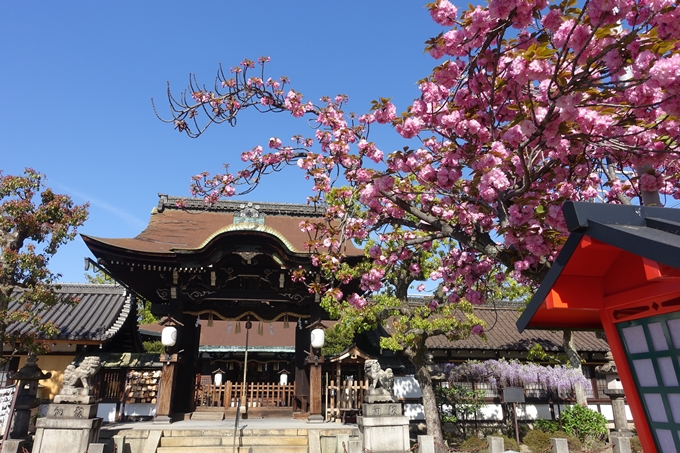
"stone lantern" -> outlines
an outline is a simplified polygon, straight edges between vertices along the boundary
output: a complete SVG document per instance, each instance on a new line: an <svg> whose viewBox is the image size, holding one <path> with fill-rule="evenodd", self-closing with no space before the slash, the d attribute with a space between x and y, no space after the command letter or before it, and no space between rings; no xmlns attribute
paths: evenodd
<svg viewBox="0 0 680 453"><path fill-rule="evenodd" d="M610 397L612 403L612 407L615 429L612 435L628 437L634 435L628 428L627 418L625 408L625 394L611 351L608 351L605 358L609 361L596 370L605 375L607 384L607 388L604 390L604 394Z"/></svg>
<svg viewBox="0 0 680 453"><path fill-rule="evenodd" d="M52 376L50 372L44 373L37 365L37 357L32 353L27 356L27 363L14 375L14 379L20 382L18 389L18 393L15 405L15 409L13 429L10 433L10 438L15 439L22 439L27 438L30 419L32 410L40 405L40 400L37 396L38 384L39 380L49 379Z"/></svg>

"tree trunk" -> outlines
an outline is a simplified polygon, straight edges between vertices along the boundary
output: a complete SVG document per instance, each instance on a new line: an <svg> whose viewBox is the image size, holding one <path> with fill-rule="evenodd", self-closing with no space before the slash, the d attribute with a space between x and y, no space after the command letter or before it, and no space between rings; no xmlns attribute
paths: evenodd
<svg viewBox="0 0 680 453"><path fill-rule="evenodd" d="M6 319L10 298L11 290L5 291L5 285L0 286L0 367L6 363L4 361L3 350L5 339L5 334L7 327Z"/></svg>
<svg viewBox="0 0 680 453"><path fill-rule="evenodd" d="M660 207L663 206L661 202L659 192L657 191L645 191L640 188L640 194L643 207L644 206L656 206ZM655 168L648 164L641 166L637 170L638 177L648 173L654 175L655 173Z"/></svg>
<svg viewBox="0 0 680 453"><path fill-rule="evenodd" d="M563 332L563 347L569 361L569 366L577 370L582 373L582 365L581 358L576 347L573 333L570 329ZM575 384L574 388L577 404L587 407L587 399L585 389L579 384Z"/></svg>
<svg viewBox="0 0 680 453"><path fill-rule="evenodd" d="M424 412L427 430L427 434L433 436L435 445L435 452L440 453L447 453L444 441L439 411L435 397L434 388L428 366L424 358L426 350L422 350L411 360L416 368L415 376L421 388Z"/></svg>

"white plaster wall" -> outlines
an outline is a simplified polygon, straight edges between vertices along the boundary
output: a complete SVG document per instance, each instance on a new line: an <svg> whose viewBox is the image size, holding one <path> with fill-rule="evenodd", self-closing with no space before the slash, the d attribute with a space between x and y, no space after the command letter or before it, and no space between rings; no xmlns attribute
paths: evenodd
<svg viewBox="0 0 680 453"><path fill-rule="evenodd" d="M502 406L499 404L488 404L483 406L478 413L478 420L489 421L498 421L503 419L503 415Z"/></svg>
<svg viewBox="0 0 680 453"><path fill-rule="evenodd" d="M404 404L404 416L408 417L410 421L411 420L424 420L425 418L424 412L424 408L422 404Z"/></svg>
<svg viewBox="0 0 680 453"><path fill-rule="evenodd" d="M96 416L102 418L103 422L107 422L111 423L116 421L116 413L117 403L99 403Z"/></svg>
<svg viewBox="0 0 680 453"><path fill-rule="evenodd" d="M156 404L144 403L134 403L132 404L126 404L124 410L124 414L127 416L155 416L156 410Z"/></svg>
<svg viewBox="0 0 680 453"><path fill-rule="evenodd" d="M404 376L400 377L394 377L394 385L393 389L396 397L400 399L421 398L422 394L419 384L414 376Z"/></svg>
<svg viewBox="0 0 680 453"><path fill-rule="evenodd" d="M522 404L517 406L517 413L520 420L530 420L532 421L540 419L551 419L551 415L550 408L549 404Z"/></svg>

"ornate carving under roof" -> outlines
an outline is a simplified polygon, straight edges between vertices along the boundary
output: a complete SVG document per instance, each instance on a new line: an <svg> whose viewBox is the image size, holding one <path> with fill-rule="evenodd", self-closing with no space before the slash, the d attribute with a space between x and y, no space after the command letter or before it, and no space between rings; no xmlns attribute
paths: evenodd
<svg viewBox="0 0 680 453"><path fill-rule="evenodd" d="M276 303L279 311L306 304L315 299L303 282L292 279L292 272L301 268L313 272L312 256L306 244L310 239L309 233L300 228L301 221L324 221L322 209L313 206L273 203L222 201L208 206L198 199L185 200L160 194L159 204L152 211L148 226L134 238L100 238L82 235L83 239L102 267L117 280L124 283L146 299L158 304L172 304L178 301L201 305L206 309L228 313L247 309L246 304L263 304ZM363 257L363 251L348 242L346 256L353 260Z"/></svg>

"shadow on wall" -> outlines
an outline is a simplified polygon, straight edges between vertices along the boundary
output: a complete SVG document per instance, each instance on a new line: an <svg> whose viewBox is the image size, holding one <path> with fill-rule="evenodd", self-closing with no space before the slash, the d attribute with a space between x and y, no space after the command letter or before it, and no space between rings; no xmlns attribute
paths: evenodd
<svg viewBox="0 0 680 453"><path fill-rule="evenodd" d="M39 381L39 385L43 387L41 398L52 399L58 394L62 387L63 379L63 373L66 368L74 359L74 355L61 356L49 355L39 355L37 365L45 372L52 372L51 378ZM19 361L18 370L26 364L26 356L22 356Z"/></svg>

